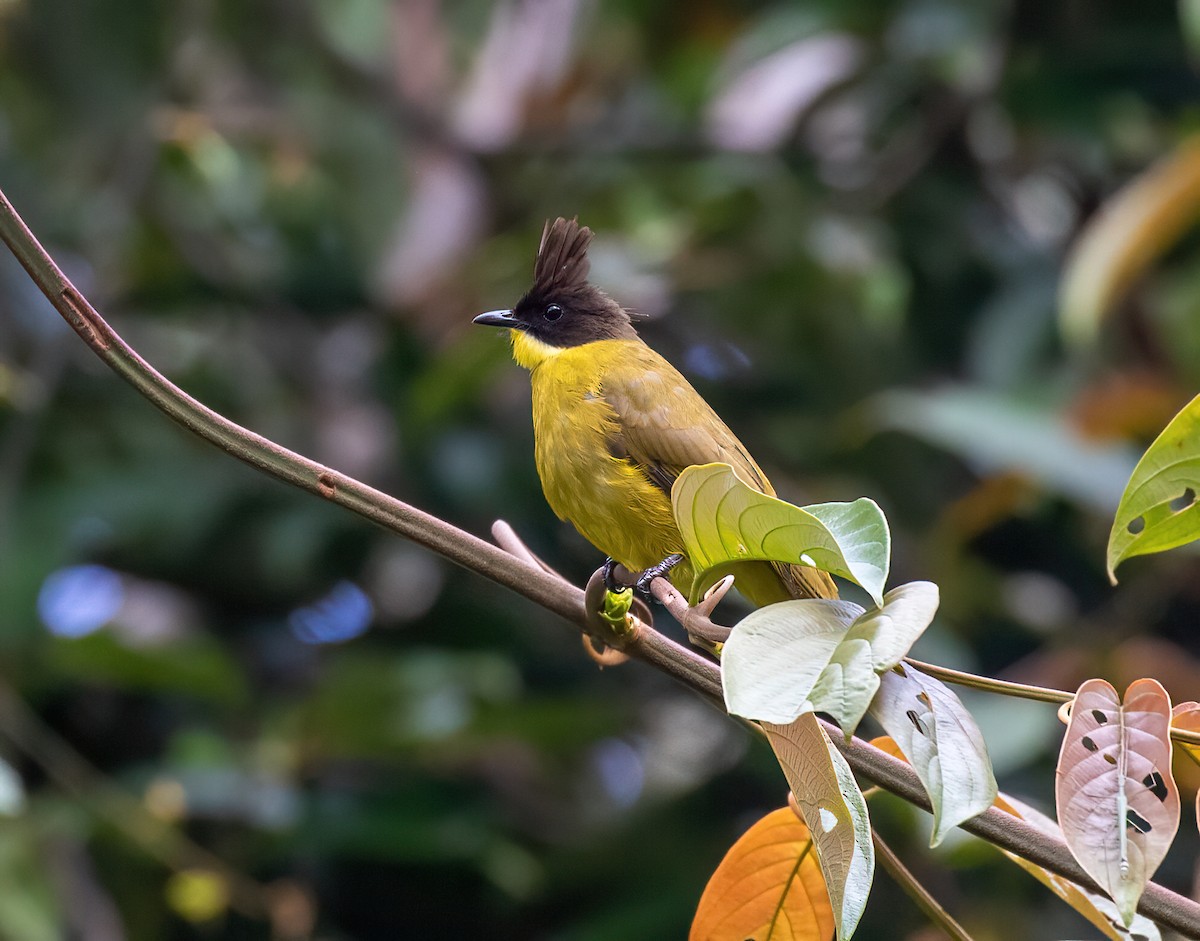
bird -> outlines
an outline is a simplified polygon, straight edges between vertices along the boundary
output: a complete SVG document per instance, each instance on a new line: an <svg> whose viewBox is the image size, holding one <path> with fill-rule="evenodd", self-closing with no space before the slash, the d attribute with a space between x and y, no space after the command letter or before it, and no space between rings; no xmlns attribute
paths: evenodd
<svg viewBox="0 0 1200 941"><path fill-rule="evenodd" d="M546 223L535 262L533 285L511 309L487 311L476 316L473 323L509 330L513 360L530 372L536 465L548 506L608 558L606 573L610 579L614 561L641 575L637 586L646 592L650 579L670 571L672 583L690 589L694 574L672 511L671 492L675 480L688 466L720 462L730 465L744 484L774 497L774 488L743 444L678 370L640 338L629 312L589 280L591 229L562 217ZM756 606L796 598L837 598L837 590L828 573L807 565L756 561L739 563L734 570L737 590Z"/></svg>

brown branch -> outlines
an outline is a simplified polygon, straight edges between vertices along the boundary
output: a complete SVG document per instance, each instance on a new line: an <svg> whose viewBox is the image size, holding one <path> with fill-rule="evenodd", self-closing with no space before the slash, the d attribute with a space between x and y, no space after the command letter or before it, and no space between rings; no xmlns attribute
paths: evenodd
<svg viewBox="0 0 1200 941"><path fill-rule="evenodd" d="M62 273L0 191L0 235L50 302L100 358L174 421L252 467L352 511L518 593L583 630L595 630L585 611L582 591L557 577L437 518L308 459L243 428L196 401L159 374L120 338ZM639 630L604 637L605 642L669 674L717 704L723 703L719 667L644 624ZM1092 890L1097 890L1060 840L1052 839L1020 820L994 808L963 824L963 828ZM840 730L826 722L826 729L855 772L927 811L930 802L912 768L855 737L847 741ZM1138 911L1189 938L1200 939L1200 904L1150 882L1141 899Z"/></svg>

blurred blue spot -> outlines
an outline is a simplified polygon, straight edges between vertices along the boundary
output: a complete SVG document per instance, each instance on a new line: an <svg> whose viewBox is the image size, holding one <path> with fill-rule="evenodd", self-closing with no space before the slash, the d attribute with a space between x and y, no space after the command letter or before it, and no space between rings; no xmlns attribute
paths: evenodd
<svg viewBox="0 0 1200 941"><path fill-rule="evenodd" d="M731 344L719 344L701 343L689 347L685 354L685 366L688 371L710 381L716 381L726 378L736 371L743 371L750 363L749 357L739 348Z"/></svg>
<svg viewBox="0 0 1200 941"><path fill-rule="evenodd" d="M323 598L310 605L293 611L288 618L289 629L300 641L310 644L318 644L342 642L358 636L367 630L373 616L373 605L365 593L356 585L348 581L341 581Z"/></svg>
<svg viewBox="0 0 1200 941"><path fill-rule="evenodd" d="M602 786L615 805L624 808L632 806L642 794L645 778L645 772L643 760L637 750L625 741L613 738L601 741L592 749L591 760Z"/></svg>
<svg viewBox="0 0 1200 941"><path fill-rule="evenodd" d="M120 576L111 569L98 565L80 565L60 569L45 578L38 596L37 605L40 618L50 632L64 637L80 637L94 632L112 619L120 608L124 599L124 591Z"/></svg>

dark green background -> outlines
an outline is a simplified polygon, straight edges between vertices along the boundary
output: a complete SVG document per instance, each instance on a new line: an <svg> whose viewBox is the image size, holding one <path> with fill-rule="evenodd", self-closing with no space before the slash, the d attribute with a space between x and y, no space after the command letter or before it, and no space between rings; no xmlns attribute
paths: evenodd
<svg viewBox="0 0 1200 941"><path fill-rule="evenodd" d="M1199 86L1180 9L1166 3L905 0L808 3L487 2L11 0L0 4L0 184L58 260L132 344L183 388L246 426L481 535L502 515L550 562L581 582L601 559L545 507L533 466L527 382L496 333L469 326L475 312L510 305L526 287L544 218L576 214L596 231L593 279L646 317L643 335L687 374L754 452L783 494L801 502L875 497L894 526L893 583L923 577L942 586L942 613L917 652L943 663L1072 689L1083 677L1159 675L1178 699L1199 698L1197 566L1187 551L1128 564L1115 591L1102 571L1107 525L1135 456L1198 386L1200 342L1196 240L1187 238L1114 314L1096 350L1066 351L1056 333L1056 292L1065 250L1092 211L1200 123ZM269 938L269 923L231 911L194 925L167 904L168 879L189 857L169 849L170 866L130 836L166 795L186 796L176 828L298 911L296 937L326 938L658 939L684 937L702 886L732 840L787 792L762 745L670 682L638 664L599 673L554 617L339 510L259 476L172 426L89 354L10 260L0 259L0 673L9 698L0 732L0 807L0 937L22 939ZM976 937L1046 939L1096 934L994 850L961 840L931 855L920 816L885 797L872 810L882 830ZM1046 804L1060 729L1049 707L972 697L1005 789ZM880 874L859 939L931 937L914 907ZM1186 891L1196 843L1190 814L1161 878ZM720 134L711 117L752 68L762 70ZM44 759L62 742L88 765ZM60 637L66 614L96 632ZM313 635L362 632L340 644L312 644Z"/></svg>

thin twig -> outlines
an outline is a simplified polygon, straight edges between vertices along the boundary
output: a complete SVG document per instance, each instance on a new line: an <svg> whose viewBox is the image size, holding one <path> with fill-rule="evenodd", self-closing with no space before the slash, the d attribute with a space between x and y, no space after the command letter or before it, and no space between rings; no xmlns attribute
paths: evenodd
<svg viewBox="0 0 1200 941"><path fill-rule="evenodd" d="M214 854L195 843L176 828L150 815L142 803L133 796L104 781L104 776L49 726L8 685L0 684L0 730L20 750L34 760L57 786L92 808L93 812L152 858L174 872L200 867L218 874L230 885L230 907L251 918L267 919L269 907L266 887L234 869Z"/></svg>
<svg viewBox="0 0 1200 941"><path fill-rule="evenodd" d="M491 527L491 532L498 546L530 565L535 566L560 580L563 584L572 585L569 581L556 570L529 549L510 524L503 520L496 520Z"/></svg>
<svg viewBox="0 0 1200 941"><path fill-rule="evenodd" d="M588 626L581 590L448 523L286 449L239 426L196 401L161 376L121 339L61 272L0 191L0 235L48 299L97 355L164 413L194 433L255 468L352 511L518 593L582 629ZM1094 891L1096 885L1079 867L1062 841L1046 836L1024 822L993 808L962 825L967 830ZM614 639L614 646L672 676L713 701L723 702L718 666L648 627ZM826 722L829 735L856 772L912 803L929 811L930 801L912 768L857 738L846 740L840 729ZM1149 882L1138 906L1141 913L1189 938L1200 939L1200 904Z"/></svg>
<svg viewBox="0 0 1200 941"><path fill-rule="evenodd" d="M944 908L904 864L873 828L872 833L877 859L892 877L928 918L948 936L956 941L974 941L965 930Z"/></svg>

